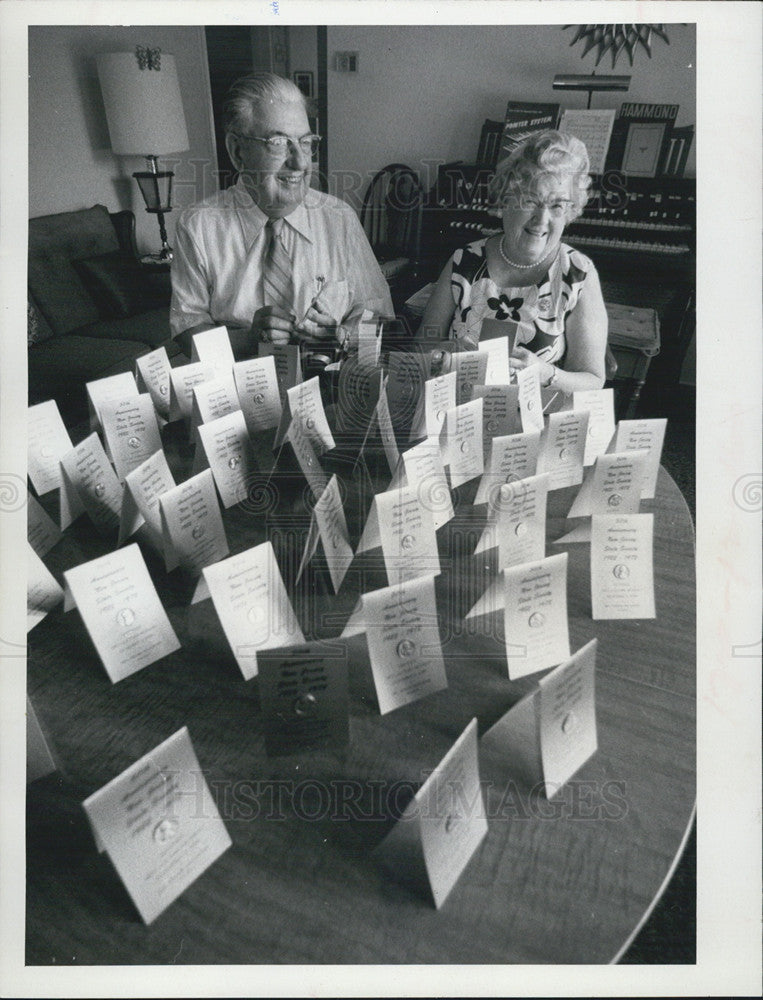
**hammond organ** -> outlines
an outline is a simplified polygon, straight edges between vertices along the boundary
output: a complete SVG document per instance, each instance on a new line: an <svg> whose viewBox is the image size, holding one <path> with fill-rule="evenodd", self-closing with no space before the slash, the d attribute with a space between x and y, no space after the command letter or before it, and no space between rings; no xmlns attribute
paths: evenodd
<svg viewBox="0 0 763 1000"><path fill-rule="evenodd" d="M588 203L582 215L567 227L564 240L588 253L598 265L612 255L617 262L650 263L693 267L696 227L695 180L685 178L635 178L612 172L594 179ZM483 167L458 163L440 166L436 183L429 194L424 212L423 251L429 256L437 256L442 264L456 248L474 240L501 232L500 212L489 206L488 183L493 171Z"/></svg>
<svg viewBox="0 0 763 1000"><path fill-rule="evenodd" d="M591 257L598 269L606 302L657 309L662 332L662 355L651 368L650 379L664 387L677 383L683 357L694 332L694 308L696 226L695 179L670 177L639 178L611 172L593 178L589 200L581 216L568 226L563 240ZM434 281L454 249L502 231L500 212L490 207L487 186L493 171L483 166L457 163L440 166L437 179L424 204L422 238L423 274Z"/></svg>

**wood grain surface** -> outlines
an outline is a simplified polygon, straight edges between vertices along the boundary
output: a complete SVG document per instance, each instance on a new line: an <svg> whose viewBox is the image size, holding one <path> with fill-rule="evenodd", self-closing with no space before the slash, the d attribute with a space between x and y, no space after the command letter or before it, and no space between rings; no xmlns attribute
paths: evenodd
<svg viewBox="0 0 763 1000"><path fill-rule="evenodd" d="M548 546L547 552L569 551L568 600L572 651L594 637L599 639L596 675L599 750L551 802L513 776L511 762L480 752L480 768L488 814L488 833L442 908L380 868L372 854L412 795L475 715L481 734L538 681L537 676L508 681L501 626L493 617L466 624L462 618L495 571L494 558L472 555L486 512L471 504L477 481L454 492L455 519L437 533L442 572L436 586L449 689L380 717L361 636L344 642L350 665L350 745L343 751L270 758L265 755L257 680L243 681L209 601L189 607L193 582L177 571L167 576L160 558L144 547L147 565L183 648L112 686L77 613L53 612L29 634L28 691L62 769L28 787L26 964L387 963L607 963L616 958L653 905L676 860L693 816L695 797L695 598L693 530L687 507L671 478L661 469L655 500L641 503L655 514L654 552L657 618L653 621L591 621L589 545ZM143 925L107 857L97 853L81 807L82 800L185 724L234 845L149 927ZM319 554L297 587L293 582L307 528L304 481L283 461L274 474L253 480L246 500L223 513L232 554L271 537L305 637L338 637L360 592L386 585L379 549L356 559L338 596L332 595ZM387 488L382 455L357 464L358 448L341 444L323 463L341 477L351 538L356 544L373 491ZM101 538L82 517L44 560L60 581L64 570L106 552L116 541ZM189 474L191 452L178 427L164 429L166 450L178 482ZM559 538L574 489L549 494L548 539Z"/></svg>

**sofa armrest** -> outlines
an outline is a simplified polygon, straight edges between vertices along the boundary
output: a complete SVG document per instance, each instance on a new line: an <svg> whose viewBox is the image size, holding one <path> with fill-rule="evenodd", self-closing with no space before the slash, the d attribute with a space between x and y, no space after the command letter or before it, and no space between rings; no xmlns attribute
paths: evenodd
<svg viewBox="0 0 763 1000"><path fill-rule="evenodd" d="M139 257L136 240L136 222L134 213L130 210L123 210L118 212L109 214L116 233L120 248L126 254L136 259Z"/></svg>

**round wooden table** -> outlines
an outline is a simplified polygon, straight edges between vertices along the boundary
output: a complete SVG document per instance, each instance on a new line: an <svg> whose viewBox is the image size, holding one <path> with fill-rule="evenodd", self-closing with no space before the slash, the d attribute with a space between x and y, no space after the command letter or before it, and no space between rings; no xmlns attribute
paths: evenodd
<svg viewBox="0 0 763 1000"><path fill-rule="evenodd" d="M361 637L346 641L350 656L350 745L343 751L270 758L265 755L257 680L243 681L209 601L189 607L192 585L147 551L146 562L183 648L112 686L76 612L51 614L29 634L29 694L61 764L61 772L33 782L28 791L26 958L27 964L384 963L609 963L620 957L661 894L679 858L693 819L695 799L695 595L693 526L685 502L671 478L661 469L656 498L641 505L655 514L654 555L657 618L650 621L591 621L589 545L548 546L547 552L569 551L568 597L571 650L597 636L596 698L599 750L551 802L514 780L510 762L479 755L489 831L442 908L391 877L371 855L411 796L475 715L481 735L536 683L538 675L510 683L502 644L488 620L468 628L463 615L486 582L483 562L472 555L486 509L470 505L477 481L455 492L456 518L437 533L442 570L436 585L449 688L380 717L364 660ZM233 846L150 926L144 926L106 856L97 854L80 801L185 724ZM330 594L318 563L296 588L292 582L307 524L297 479L284 475L279 482L283 503L273 506L261 492L223 514L232 554L271 537L306 637L338 637L360 592L386 585L378 551L357 558L339 595ZM381 459L370 459L370 482L354 451L324 459L344 482L351 536L356 543L371 490L387 488ZM44 559L54 574L107 551L111 544L82 517ZM548 540L560 537L572 490L549 494ZM182 434L170 427L164 431L178 482L191 457Z"/></svg>

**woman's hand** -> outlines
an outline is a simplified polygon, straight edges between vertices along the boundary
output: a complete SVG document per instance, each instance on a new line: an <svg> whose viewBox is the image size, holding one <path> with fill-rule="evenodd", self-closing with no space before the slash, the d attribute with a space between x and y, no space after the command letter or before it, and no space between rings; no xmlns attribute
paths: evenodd
<svg viewBox="0 0 763 1000"><path fill-rule="evenodd" d="M516 345L510 359L510 370L526 369L534 365L541 366L539 374L541 386L547 385L551 380L556 370L555 366L541 358L536 354L528 349L520 345Z"/></svg>
<svg viewBox="0 0 763 1000"><path fill-rule="evenodd" d="M278 306L268 305L260 308L254 314L250 332L256 343L265 342L284 345L289 343L294 331L295 316Z"/></svg>

